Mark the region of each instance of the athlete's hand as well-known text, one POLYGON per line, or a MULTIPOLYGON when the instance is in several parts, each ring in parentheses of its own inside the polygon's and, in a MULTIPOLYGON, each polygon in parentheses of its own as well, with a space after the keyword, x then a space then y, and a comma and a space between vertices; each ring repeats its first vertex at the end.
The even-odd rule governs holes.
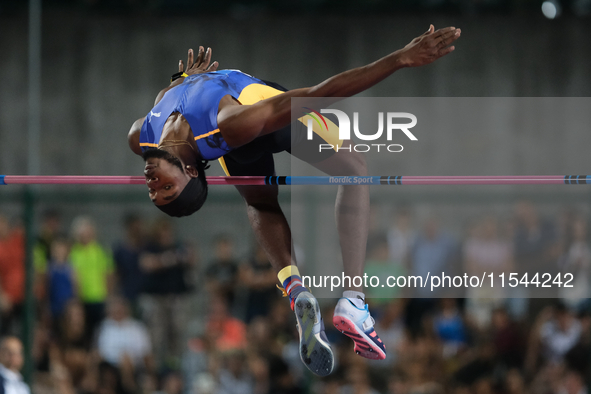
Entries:
POLYGON ((194 54, 193 49, 189 49, 188 54, 188 58, 186 68, 182 60, 179 61, 179 72, 183 72, 187 74, 187 75, 191 75, 209 72, 216 71, 219 65, 217 60, 210 64, 211 60, 211 55, 212 53, 211 48, 207 48, 206 52, 201 45, 198 52, 197 57, 194 61, 194 54))
POLYGON ((435 31, 434 26, 431 24, 429 30, 422 35, 412 40, 401 52, 401 60, 404 65, 410 67, 415 67, 428 64, 448 54, 456 48, 451 44, 459 38, 461 34, 461 30, 454 27, 448 27, 435 31))

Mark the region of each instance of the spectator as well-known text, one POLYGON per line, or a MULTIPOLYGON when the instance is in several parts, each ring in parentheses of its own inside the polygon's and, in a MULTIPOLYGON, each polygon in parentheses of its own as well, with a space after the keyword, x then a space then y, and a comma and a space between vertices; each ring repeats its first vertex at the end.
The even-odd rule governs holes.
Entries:
MULTIPOLYGON (((537 273, 548 273, 553 276, 559 272, 557 262, 561 252, 561 248, 556 227, 551 221, 543 220, 539 215, 534 205, 528 201, 522 201, 516 205, 515 211, 516 225, 514 235, 514 246, 515 272, 522 275, 526 273, 530 279, 537 273)), ((539 298, 531 298, 532 288, 516 288, 515 296, 522 299, 525 305, 515 309, 515 313, 521 314, 524 319, 527 310, 531 319, 535 318, 544 306, 544 301, 539 298)), ((541 289, 543 297, 552 297, 557 295, 557 290, 553 288, 541 289)))
POLYGON ((556 270, 556 260, 559 251, 557 243, 557 232, 555 226, 550 222, 541 219, 537 211, 532 203, 527 201, 518 203, 515 210, 516 224, 514 244, 515 250, 515 256, 517 264, 516 268, 522 272, 539 272, 541 268, 556 270))
POLYGON ((35 270, 35 282, 34 289, 37 299, 44 300, 47 282, 46 274, 48 261, 51 259, 51 245, 56 237, 61 236, 62 227, 61 220, 61 216, 58 211, 51 209, 43 213, 40 225, 40 231, 33 252, 33 259, 35 270))
POLYGON ((35 247, 35 257, 39 257, 41 263, 45 263, 51 258, 51 245, 56 238, 61 236, 62 226, 60 213, 56 210, 51 209, 44 212, 39 227, 40 230, 35 247))
POLYGON ((565 363, 568 368, 580 372, 585 375, 589 370, 591 364, 591 360, 588 355, 591 354, 591 316, 588 311, 584 313, 579 314, 578 319, 581 325, 581 336, 577 344, 569 350, 565 357, 565 363))
POLYGON ((23 365, 23 349, 21 341, 15 337, 5 337, 0 340, 0 392, 7 394, 30 394, 29 388, 23 379, 19 372, 23 365))
POLYGON ((74 299, 67 303, 57 325, 58 329, 55 335, 51 353, 52 363, 62 365, 66 368, 70 376, 75 387, 77 387, 87 376, 88 372, 87 368, 90 361, 90 356, 91 352, 90 345, 85 333, 85 318, 83 305, 79 301, 74 299))
POLYGON ((431 370, 430 379, 436 380, 441 373, 442 355, 443 354, 441 342, 434 337, 432 326, 430 331, 425 330, 414 335, 407 335, 401 342, 399 346, 400 349, 399 354, 400 358, 397 364, 402 370, 407 379, 411 380, 411 366, 414 361, 424 365, 427 370, 431 370))
POLYGON ((162 377, 161 390, 156 393, 158 394, 182 394, 184 391, 184 383, 181 374, 175 371, 172 371, 167 373, 162 377))
POLYGON ((412 265, 410 269, 413 275, 419 275, 426 279, 428 272, 435 273, 448 272, 451 274, 457 268, 452 265, 458 261, 458 250, 456 242, 441 230, 437 219, 431 217, 426 223, 424 227, 423 233, 418 236, 414 245, 411 251, 411 259, 412 265))
POLYGON ((386 304, 383 309, 379 319, 376 323, 376 330, 379 330, 381 338, 389 354, 386 359, 372 362, 372 366, 380 368, 393 365, 399 361, 399 346, 405 336, 404 314, 405 299, 395 299, 386 304))
POLYGON ((234 253, 234 247, 232 239, 226 235, 218 235, 214 242, 214 259, 207 267, 205 271, 205 275, 207 282, 207 289, 210 294, 215 293, 220 294, 225 297, 232 310, 234 304, 234 288, 237 282, 238 272, 238 263, 235 258, 234 253))
MULTIPOLYGON (((422 233, 417 238, 411 250, 410 258, 411 264, 409 268, 410 275, 419 276, 426 280, 428 275, 440 275, 443 271, 447 275, 453 276, 454 272, 458 267, 453 265, 459 260, 457 244, 452 238, 440 230, 440 226, 436 218, 429 218, 425 224, 422 233)), ((435 304, 432 298, 414 298, 408 303, 406 317, 409 327, 417 333, 420 329, 422 324, 423 316, 432 310, 435 304)), ((415 289, 417 297, 431 297, 442 296, 436 292, 431 292, 429 287, 415 289)))
POLYGON ((549 364, 539 369, 529 385, 529 391, 533 394, 557 394, 561 388, 561 384, 565 373, 565 368, 563 364, 549 364))
MULTIPOLYGON (((464 269, 467 275, 481 277, 485 272, 487 276, 492 273, 496 279, 499 274, 513 272, 512 258, 513 254, 512 246, 510 242, 499 237, 498 224, 494 217, 486 217, 477 223, 469 237, 464 243, 463 250, 464 269)), ((469 315, 474 318, 478 325, 483 328, 489 325, 493 309, 500 306, 505 291, 501 286, 491 287, 487 280, 481 287, 468 287, 467 292, 467 303, 466 310, 469 315)))
POLYGON ((532 330, 526 363, 527 370, 533 374, 536 370, 540 358, 543 363, 543 366, 550 365, 550 366, 562 364, 565 356, 579 341, 581 337, 582 331, 581 323, 576 318, 563 304, 559 304, 554 307, 547 307, 540 313, 532 330))
POLYGON ((560 288, 560 294, 563 301, 572 308, 579 310, 583 310, 588 303, 588 300, 591 296, 591 248, 588 242, 588 238, 587 223, 585 219, 576 216, 570 224, 572 238, 567 246, 566 250, 560 261, 560 263, 563 273, 570 273, 573 278, 570 288, 564 287, 560 288))
MULTIPOLYGON (((371 279, 374 277, 378 278, 380 284, 384 285, 387 281, 389 277, 397 277, 406 273, 402 264, 392 262, 388 258, 388 242, 385 236, 374 236, 368 243, 368 256, 365 267, 365 274, 371 279)), ((365 291, 367 298, 371 300, 372 306, 377 306, 376 312, 379 313, 381 306, 390 300, 402 296, 400 287, 380 286, 368 286, 365 291)))
POLYGON ((505 392, 508 394, 522 394, 526 393, 526 386, 525 381, 522 375, 517 368, 515 368, 508 371, 505 378, 505 392))
POLYGON ((86 334, 88 341, 92 338, 97 327, 104 317, 105 303, 111 289, 114 268, 111 254, 97 242, 95 225, 90 218, 81 216, 75 219, 72 224, 72 234, 75 241, 71 249, 70 258, 79 286, 79 296, 84 305, 86 322, 86 334))
POLYGON ((498 308, 493 311, 491 328, 492 334, 492 342, 496 352, 497 362, 505 367, 514 368, 521 367, 523 362, 523 347, 524 339, 520 328, 510 317, 506 309, 502 308, 498 308))
POLYGON ((143 319, 149 326, 154 350, 157 359, 175 363, 179 361, 182 354, 188 315, 187 308, 187 296, 191 288, 187 280, 189 272, 195 262, 194 253, 189 246, 176 239, 173 224, 167 219, 157 220, 153 228, 153 239, 146 247, 140 258, 140 267, 143 273, 143 279, 141 288, 142 296, 140 302, 143 319))
MULTIPOLYGON (((290 344, 297 343, 296 338, 298 337, 296 329, 296 322, 294 317, 289 308, 285 308, 285 302, 280 298, 275 298, 272 303, 270 312, 267 318, 271 327, 271 331, 277 339, 278 342, 282 344, 290 344)), ((301 366, 301 362, 298 361, 297 367, 301 366)), ((326 316, 332 316, 329 314, 322 314, 326 316)), ((331 326, 327 324, 327 328, 331 326)), ((336 332, 336 330, 333 325, 333 328, 336 332)), ((298 359, 299 357, 299 350, 298 352, 298 359)))
POLYGON ((97 346, 100 357, 109 364, 118 369, 124 385, 129 389, 136 387, 136 378, 143 374, 153 374, 155 370, 149 334, 143 323, 131 317, 127 301, 122 298, 115 297, 109 300, 107 311, 107 317, 100 327, 98 334, 97 346))
MULTIPOLYGON (((325 394, 369 393, 408 394, 422 393, 485 394, 587 394, 588 388, 582 380, 588 376, 591 345, 591 317, 585 313, 574 314, 581 298, 559 294, 570 306, 554 308, 543 314, 530 331, 529 321, 516 321, 507 307, 492 306, 467 300, 468 307, 465 314, 459 300, 432 301, 431 317, 414 326, 405 322, 403 311, 418 300, 393 299, 385 301, 376 317, 376 328, 388 350, 388 358, 382 362, 367 361, 357 357, 343 335, 328 325, 327 334, 339 359, 339 368, 330 377, 320 380, 304 373, 300 357, 295 320, 274 286, 275 278, 264 254, 257 252, 238 268, 236 276, 228 287, 217 285, 215 269, 209 269, 215 285, 200 304, 210 309, 206 316, 185 313, 180 317, 195 316, 195 320, 178 328, 180 335, 162 347, 171 347, 175 339, 185 352, 182 362, 183 379, 175 372, 165 372, 157 379, 153 362, 129 356, 141 336, 146 344, 146 330, 129 340, 127 321, 143 326, 131 318, 128 309, 117 319, 108 302, 109 315, 98 332, 100 348, 85 335, 84 307, 80 300, 63 298, 63 312, 51 332, 49 319, 36 322, 32 352, 35 369, 35 394, 144 394, 201 393, 294 394, 306 391, 325 394), (237 310, 237 302, 263 307, 245 309, 248 326, 229 312, 237 310), (107 361, 98 357, 104 353, 104 341, 111 341, 110 349, 119 354, 107 361), (480 330, 474 332, 468 324, 477 313, 492 317, 480 319, 480 330), (225 289, 237 296, 231 311, 225 289), (531 331, 528 358, 524 357, 527 344, 523 333, 531 331), (202 333, 185 342, 185 331, 202 333)), ((144 266, 137 269, 157 268, 146 277, 124 271, 133 264, 117 262, 120 290, 126 298, 133 297, 124 281, 131 283, 140 276, 142 289, 157 289, 170 279, 167 269, 174 266, 184 281, 180 287, 187 290, 178 296, 197 301, 202 299, 190 296, 189 272, 193 263, 178 262, 193 252, 175 237, 174 232, 159 223, 153 239, 142 248, 138 234, 143 226, 129 217, 126 237, 114 248, 141 255, 144 266), (175 253, 177 247, 184 252, 175 253)), ((463 241, 464 272, 470 274, 477 270, 497 273, 503 259, 515 246, 516 236, 501 229, 496 219, 488 217, 478 221, 463 241)), ((448 270, 459 255, 457 245, 436 223, 428 223, 409 251, 409 260, 444 267, 446 275, 458 274, 448 270), (451 251, 445 260, 435 250, 451 251), (449 247, 440 247, 445 238, 449 247)), ((576 283, 580 272, 586 280, 584 257, 587 253, 587 222, 576 215, 562 216, 560 269, 574 273, 576 283)), ((384 234, 376 231, 369 242, 366 274, 379 276, 391 264, 384 234)), ((66 265, 47 261, 44 275, 45 285, 53 270, 56 277, 67 280, 66 265)), ((56 247, 54 259, 67 253, 67 244, 58 236, 52 238, 56 247)), ((171 330, 173 314, 167 309, 161 318, 165 330, 171 330)), ((219 256, 229 255, 235 264, 231 243, 220 246, 219 256)), ((143 308, 144 297, 167 298, 156 291, 137 298, 143 308)), ((47 301, 62 299, 52 296, 51 286, 46 286, 47 301)), ((482 299, 498 297, 476 292, 470 295, 482 299)), ((168 364, 164 371, 176 370, 168 358, 161 361, 168 364)), ((323 307, 323 316, 332 316, 331 308, 323 307)), ((548 216, 548 221, 540 220, 551 228, 554 219, 548 216)))
POLYGON ((268 394, 270 390, 270 370, 270 362, 265 358, 255 353, 251 354, 249 352, 248 361, 248 365, 251 376, 252 374, 253 386, 253 394, 268 394))
POLYGON ((480 379, 479 379, 472 385, 472 389, 475 394, 494 394, 495 392, 493 388, 493 385, 492 378, 488 377, 484 377, 480 379))
POLYGON ((239 281, 245 288, 248 292, 246 298, 246 304, 245 306, 246 312, 245 320, 248 324, 255 316, 263 316, 268 314, 272 300, 278 293, 276 285, 277 281, 277 276, 269 261, 263 248, 257 242, 252 256, 246 263, 241 265, 239 271, 239 281))
POLYGON ((482 390, 486 390, 488 378, 493 375, 495 366, 494 362, 495 350, 492 344, 488 341, 482 341, 467 352, 461 355, 462 357, 456 357, 455 361, 463 364, 454 374, 454 380, 464 386, 472 386, 472 392, 478 392, 478 386, 482 390))
POLYGON ((219 372, 219 383, 218 394, 253 394, 254 388, 253 380, 248 370, 245 356, 242 352, 238 351, 226 353, 224 360, 224 366, 219 372))
POLYGON ((457 299, 446 298, 440 300, 440 305, 439 309, 435 314, 433 320, 433 327, 436 334, 443 343, 443 354, 445 358, 453 357, 466 346, 468 337, 467 328, 462 315, 458 307, 457 299))
POLYGON ((192 393, 207 394, 218 394, 217 387, 218 386, 216 381, 212 374, 208 372, 204 373, 200 373, 196 375, 191 386, 192 390, 192 393))
POLYGON ((118 291, 121 294, 129 301, 134 308, 141 289, 143 272, 140 267, 139 260, 140 255, 144 248, 145 236, 143 222, 139 216, 131 214, 126 216, 124 220, 125 232, 125 239, 114 246, 113 251, 113 256, 115 264, 117 277, 118 291))
MULTIPOLYGON (((247 339, 248 353, 256 353, 266 355, 278 350, 274 341, 274 336, 268 318, 263 316, 257 316, 247 325, 247 339)), ((281 345, 278 348, 281 349, 281 345)))
POLYGON ((581 325, 579 320, 562 304, 558 304, 554 310, 554 317, 550 320, 543 323, 539 331, 542 348, 542 354, 546 362, 553 363, 557 363, 562 362, 564 357, 578 342, 581 337, 581 325))
POLYGON ((222 351, 240 350, 245 348, 246 344, 246 327, 243 322, 231 316, 228 310, 228 306, 225 298, 218 295, 210 299, 209 308, 208 320, 206 324, 206 338, 213 343, 215 349, 222 351))
MULTIPOLYGON (((129 369, 120 369, 107 362, 103 361, 98 364, 96 369, 97 378, 93 388, 89 391, 101 394, 134 394, 137 390, 136 383, 132 376, 129 375, 129 369)), ((127 360, 124 365, 128 365, 127 360)))
POLYGON ((387 394, 409 394, 409 386, 407 378, 405 373, 399 368, 395 368, 390 375, 387 384, 387 394))
POLYGON ((409 393, 441 394, 444 392, 442 386, 436 381, 436 375, 431 372, 427 363, 417 360, 411 362, 405 366, 406 373, 408 377, 408 387, 409 393))
POLYGON ((288 364, 281 358, 276 356, 271 356, 268 361, 268 366, 270 381, 270 386, 269 393, 276 394, 298 394, 303 392, 303 389, 297 382, 289 368, 288 364))
POLYGON ((368 371, 366 366, 362 365, 356 365, 348 368, 345 373, 347 383, 342 387, 341 392, 344 394, 379 394, 370 384, 368 376, 368 371))
POLYGON ((389 254, 389 260, 398 265, 406 267, 408 263, 409 255, 411 249, 415 241, 416 233, 412 225, 412 216, 411 211, 407 208, 402 208, 396 212, 393 222, 393 226, 389 229, 387 234, 389 254))
POLYGON ((47 274, 48 284, 47 288, 51 314, 55 321, 61 316, 67 303, 77 295, 77 287, 74 272, 68 259, 69 255, 69 247, 68 242, 64 239, 56 238, 51 245, 51 257, 48 266, 47 274))
POLYGON ((18 331, 16 326, 19 322, 24 298, 24 284, 25 274, 24 261, 25 257, 24 240, 24 235, 21 228, 11 228, 8 219, 0 213, 0 306, 1 310, 0 327, 0 333, 4 335, 18 331))
POLYGON ((588 390, 583 377, 580 373, 572 370, 568 370, 565 374, 564 378, 557 393, 558 394, 587 394, 588 390))

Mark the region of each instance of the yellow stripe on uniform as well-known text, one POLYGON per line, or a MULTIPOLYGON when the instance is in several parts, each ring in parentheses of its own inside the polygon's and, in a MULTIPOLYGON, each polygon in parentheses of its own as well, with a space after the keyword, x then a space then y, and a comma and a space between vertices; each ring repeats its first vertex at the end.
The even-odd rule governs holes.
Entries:
POLYGON ((215 130, 209 132, 195 137, 194 138, 196 141, 200 139, 205 138, 209 136, 219 132, 220 131, 219 129, 215 129, 215 130))
POLYGON ((218 161, 223 170, 226 175, 226 176, 230 176, 230 174, 228 170, 223 156, 219 158, 218 161))
POLYGON ((154 147, 158 147, 158 144, 154 143, 141 143, 138 145, 143 146, 154 147))

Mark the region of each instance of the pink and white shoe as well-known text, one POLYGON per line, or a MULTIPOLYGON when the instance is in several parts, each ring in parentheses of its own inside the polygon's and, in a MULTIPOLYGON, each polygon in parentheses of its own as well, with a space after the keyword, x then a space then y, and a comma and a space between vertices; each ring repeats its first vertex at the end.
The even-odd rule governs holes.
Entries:
POLYGON ((368 306, 366 303, 363 308, 359 308, 352 303, 348 298, 341 298, 336 305, 333 318, 333 323, 336 328, 344 334, 350 337, 355 343, 354 351, 361 356, 369 359, 382 360, 386 358, 385 346, 377 334, 374 328, 375 321, 371 316, 368 310, 368 306))

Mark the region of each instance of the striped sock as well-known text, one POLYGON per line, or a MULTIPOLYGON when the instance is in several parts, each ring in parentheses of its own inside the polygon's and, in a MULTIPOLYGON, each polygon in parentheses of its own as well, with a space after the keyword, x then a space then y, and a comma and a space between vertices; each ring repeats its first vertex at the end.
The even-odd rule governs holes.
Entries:
POLYGON ((289 298, 290 302, 291 309, 294 310, 294 303, 296 298, 302 291, 306 291, 306 287, 303 287, 302 282, 298 268, 294 265, 290 265, 283 268, 278 274, 279 281, 282 283, 285 292, 289 298))

